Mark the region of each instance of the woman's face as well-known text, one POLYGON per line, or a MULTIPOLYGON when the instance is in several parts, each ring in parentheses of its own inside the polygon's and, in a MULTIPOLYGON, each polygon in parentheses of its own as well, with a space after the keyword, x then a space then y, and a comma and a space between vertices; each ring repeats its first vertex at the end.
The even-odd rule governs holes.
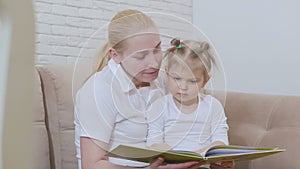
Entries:
POLYGON ((128 75, 132 78, 133 82, 137 85, 142 82, 150 82, 156 79, 158 75, 161 64, 162 58, 162 54, 160 45, 161 43, 158 33, 146 33, 144 34, 140 34, 129 38, 124 41, 126 48, 122 53, 119 53, 120 61, 121 65, 128 75))

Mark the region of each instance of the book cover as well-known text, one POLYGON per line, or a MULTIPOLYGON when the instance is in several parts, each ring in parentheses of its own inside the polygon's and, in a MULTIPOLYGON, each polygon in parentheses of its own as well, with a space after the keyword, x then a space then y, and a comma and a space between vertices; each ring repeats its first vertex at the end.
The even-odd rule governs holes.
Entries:
POLYGON ((178 163, 190 161, 206 161, 207 163, 211 163, 223 161, 233 160, 238 161, 251 160, 263 157, 277 153, 285 151, 284 149, 272 148, 263 148, 240 146, 216 146, 211 148, 203 155, 190 151, 182 151, 178 150, 162 151, 144 148, 135 147, 131 146, 124 145, 120 145, 114 149, 106 154, 106 156, 111 157, 120 158, 130 160, 143 162, 150 163, 156 159, 156 158, 160 157, 164 158, 166 163, 178 163))

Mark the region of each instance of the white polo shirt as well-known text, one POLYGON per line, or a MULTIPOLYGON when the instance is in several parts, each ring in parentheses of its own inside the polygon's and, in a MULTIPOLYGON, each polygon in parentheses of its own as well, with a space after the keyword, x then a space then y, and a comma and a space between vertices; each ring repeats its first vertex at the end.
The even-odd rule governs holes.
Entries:
MULTIPOLYGON (((75 107, 75 141, 77 152, 77 156, 80 166, 80 137, 89 137, 109 144, 109 150, 110 150, 121 144, 130 145, 140 147, 145 147, 146 136, 147 132, 147 122, 145 116, 145 111, 153 98, 161 97, 160 90, 156 90, 157 85, 151 85, 151 87, 145 87, 137 89, 120 64, 116 64, 113 60, 110 60, 105 68, 101 71, 96 73, 87 80, 87 81, 77 93, 75 107)), ((123 160, 118 161, 110 159, 112 162, 125 165, 133 165, 132 163, 128 163, 123 160)))

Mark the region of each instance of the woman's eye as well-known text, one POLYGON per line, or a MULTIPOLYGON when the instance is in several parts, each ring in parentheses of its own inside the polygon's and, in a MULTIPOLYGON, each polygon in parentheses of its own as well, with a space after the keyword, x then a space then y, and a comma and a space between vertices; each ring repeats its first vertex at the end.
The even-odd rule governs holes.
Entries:
POLYGON ((144 59, 146 55, 136 55, 135 58, 139 60, 143 60, 144 59))
POLYGON ((181 80, 181 78, 177 77, 173 77, 173 79, 177 81, 181 80))

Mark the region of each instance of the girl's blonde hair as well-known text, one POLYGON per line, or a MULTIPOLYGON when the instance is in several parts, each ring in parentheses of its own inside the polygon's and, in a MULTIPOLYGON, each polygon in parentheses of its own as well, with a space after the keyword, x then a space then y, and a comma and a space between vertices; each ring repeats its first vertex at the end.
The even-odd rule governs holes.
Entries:
POLYGON ((205 78, 209 78, 213 66, 217 67, 218 68, 214 55, 213 55, 211 50, 211 46, 208 42, 204 41, 200 42, 200 41, 189 40, 181 41, 179 39, 175 38, 171 40, 171 46, 173 46, 166 50, 165 55, 165 67, 168 69, 173 64, 177 61, 178 63, 178 59, 182 61, 196 61, 197 58, 201 60, 193 63, 198 64, 200 64, 196 66, 198 66, 204 70, 205 74, 205 78))
POLYGON ((99 51, 96 55, 94 61, 93 69, 93 73, 100 71, 105 67, 110 59, 109 52, 108 54, 109 48, 114 48, 116 51, 121 53, 126 47, 126 44, 122 41, 126 39, 126 38, 138 33, 139 33, 144 30, 151 28, 157 29, 157 28, 155 24, 151 18, 143 13, 137 10, 123 10, 115 15, 110 22, 108 28, 108 39, 106 43, 101 47, 99 51))

